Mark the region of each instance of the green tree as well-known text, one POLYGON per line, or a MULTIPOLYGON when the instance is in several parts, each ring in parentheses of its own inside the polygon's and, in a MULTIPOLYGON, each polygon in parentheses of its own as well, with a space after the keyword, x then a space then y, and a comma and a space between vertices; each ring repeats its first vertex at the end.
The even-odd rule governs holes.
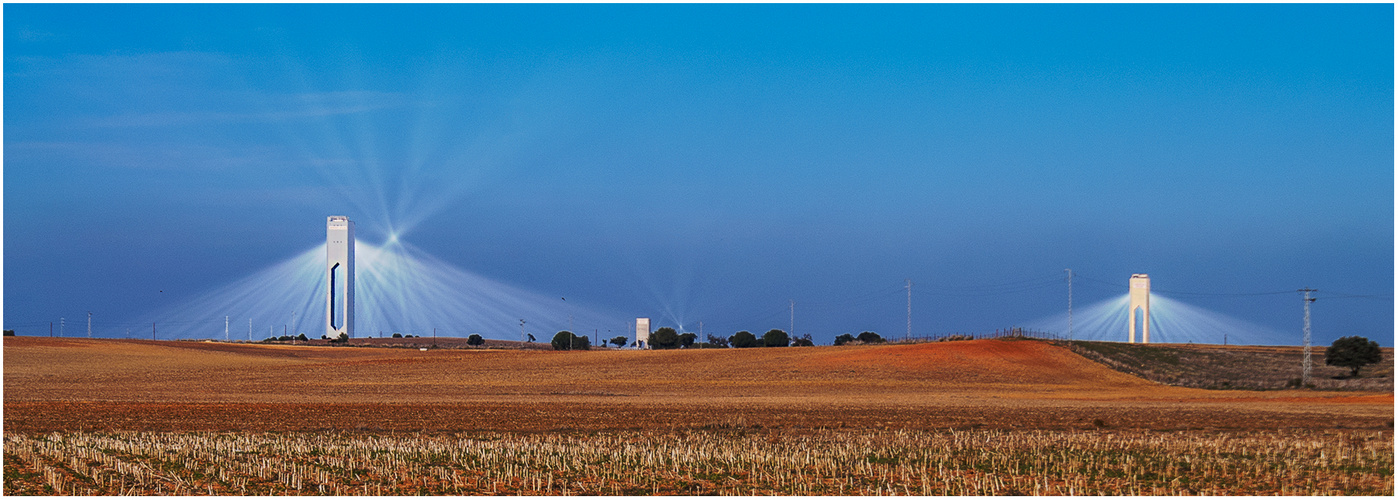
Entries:
POLYGON ((725 348, 729 346, 728 339, 724 337, 712 335, 707 335, 708 342, 707 343, 709 347, 725 348))
POLYGON ((532 343, 536 341, 536 337, 532 334, 527 334, 527 342, 532 343))
POLYGON ((1357 336, 1338 338, 1325 352, 1325 365, 1347 367, 1352 370, 1351 376, 1357 376, 1362 366, 1382 361, 1382 354, 1378 344, 1363 337, 1357 336))
POLYGON ((673 328, 663 327, 658 329, 650 335, 649 344, 652 349, 675 349, 679 347, 681 342, 679 334, 673 328))
POLYGON ((790 339, 786 332, 778 329, 772 329, 765 333, 762 338, 762 343, 764 347, 789 347, 790 339))
POLYGON ((402 334, 397 332, 396 332, 392 334, 392 338, 402 338, 402 334))
POLYGON ((867 344, 880 343, 885 341, 880 335, 874 332, 869 331, 865 331, 858 335, 857 339, 862 342, 867 344))
POLYGON ((575 336, 571 331, 559 331, 552 339, 551 344, 554 350, 570 350, 574 343, 573 339, 575 336))
POLYGON ((15 330, 3 330, 3 336, 14 336, 16 335, 15 330))
POLYGON ((801 337, 792 339, 791 345, 795 347, 803 347, 814 346, 814 342, 811 338, 810 334, 806 334, 801 337))
POLYGON ((698 337, 698 334, 690 333, 686 332, 679 335, 680 340, 680 344, 682 348, 689 348, 693 346, 698 337))
POLYGON ((758 339, 751 333, 747 331, 739 331, 728 339, 730 345, 735 348, 743 348, 756 347, 760 345, 758 339))
POLYGON ((834 341, 834 345, 837 346, 843 345, 852 342, 856 340, 854 336, 848 333, 844 333, 836 337, 834 341))
POLYGON ((473 346, 479 346, 484 344, 484 339, 478 334, 472 334, 468 337, 467 344, 473 346))
POLYGON ((588 336, 574 336, 572 340, 572 350, 590 350, 590 340, 588 336))
POLYGON ((629 340, 629 338, 625 336, 616 336, 618 337, 613 337, 610 341, 612 344, 620 348, 625 346, 629 340))

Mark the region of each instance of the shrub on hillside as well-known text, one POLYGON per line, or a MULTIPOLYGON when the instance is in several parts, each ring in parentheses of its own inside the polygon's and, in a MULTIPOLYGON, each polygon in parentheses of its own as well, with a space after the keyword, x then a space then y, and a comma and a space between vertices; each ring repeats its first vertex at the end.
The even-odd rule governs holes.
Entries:
POLYGON ((792 340, 791 346, 795 347, 799 347, 814 346, 815 344, 811 338, 810 334, 806 334, 801 337, 793 339, 792 340))
POLYGON ((1359 336, 1351 336, 1338 339, 1325 351, 1325 365, 1351 368, 1351 377, 1358 376, 1361 367, 1368 364, 1378 363, 1383 359, 1378 343, 1359 336))
POLYGON ((762 338, 762 345, 765 347, 787 347, 790 342, 790 338, 786 332, 778 329, 772 329, 765 333, 762 338))
POLYGON ((658 329, 650 335, 649 344, 652 349, 675 349, 680 347, 681 343, 680 335, 673 328, 663 327, 658 329))
POLYGON ((877 333, 870 331, 865 331, 858 335, 857 339, 861 342, 866 344, 879 343, 885 342, 885 340, 877 333))
POLYGON ((588 336, 578 336, 574 335, 572 339, 572 350, 590 350, 591 345, 590 340, 588 336))
POLYGON ((392 338, 401 338, 404 336, 400 333, 395 332, 395 333, 392 334, 392 338))
POLYGON ((755 335, 747 331, 739 331, 728 339, 730 345, 735 348, 743 348, 758 347, 760 344, 755 335))
POLYGON ((554 350, 571 350, 573 343, 573 338, 575 335, 569 331, 560 331, 555 334, 551 341, 551 344, 554 350))
POLYGON ((852 342, 856 340, 854 336, 848 333, 844 333, 836 337, 833 345, 838 346, 846 344, 852 342))
POLYGON ((484 344, 484 339, 478 334, 472 334, 468 337, 467 344, 473 346, 479 346, 484 344))
POLYGON ((702 347, 706 348, 713 347, 720 348, 724 348, 728 347, 728 339, 724 337, 712 335, 707 335, 708 344, 702 347))

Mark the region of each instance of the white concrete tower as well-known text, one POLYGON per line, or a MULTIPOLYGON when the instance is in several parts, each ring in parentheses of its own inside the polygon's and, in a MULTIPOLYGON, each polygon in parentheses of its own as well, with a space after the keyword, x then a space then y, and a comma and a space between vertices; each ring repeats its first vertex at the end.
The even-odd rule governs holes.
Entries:
POLYGON ((1138 309, 1141 314, 1142 343, 1150 343, 1150 280, 1147 274, 1133 274, 1129 281, 1129 306, 1128 311, 1129 329, 1128 340, 1131 344, 1136 342, 1136 321, 1138 309))
POLYGON ((326 337, 334 339, 344 334, 349 338, 354 338, 354 276, 355 272, 354 259, 354 223, 344 216, 330 216, 327 220, 327 251, 326 271, 327 281, 326 312, 326 337))
POLYGON ((636 318, 636 344, 637 348, 642 349, 648 348, 650 329, 650 325, 649 318, 636 318))

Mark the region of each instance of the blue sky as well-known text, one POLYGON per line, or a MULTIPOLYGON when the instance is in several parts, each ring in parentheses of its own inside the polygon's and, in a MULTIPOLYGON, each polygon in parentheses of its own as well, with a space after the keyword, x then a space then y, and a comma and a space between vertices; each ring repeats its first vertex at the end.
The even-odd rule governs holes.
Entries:
POLYGON ((1319 288, 1313 319, 1318 343, 1356 334, 1393 344, 1393 10, 1389 5, 4 5, 4 311, 6 328, 46 335, 48 321, 93 317, 101 335, 148 322, 147 315, 282 263, 324 240, 324 216, 341 213, 357 221, 360 239, 380 243, 395 233, 426 255, 503 284, 588 305, 614 323, 646 315, 657 325, 719 333, 787 327, 789 300, 796 300, 796 330, 822 341, 867 329, 896 336, 905 330, 904 279, 913 280, 913 334, 992 331, 1060 313, 1067 305, 1063 268, 1075 269, 1074 303, 1085 305, 1120 296, 1131 273, 1150 273, 1160 294, 1285 334, 1264 342, 1299 343, 1301 299, 1293 295, 1228 295, 1319 288))

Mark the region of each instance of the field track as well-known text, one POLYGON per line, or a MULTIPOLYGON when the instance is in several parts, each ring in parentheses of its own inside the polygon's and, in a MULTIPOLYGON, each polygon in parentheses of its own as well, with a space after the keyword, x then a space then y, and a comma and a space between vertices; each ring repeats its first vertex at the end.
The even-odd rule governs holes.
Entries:
POLYGON ((1067 429, 1096 427, 1162 429, 1392 428, 1392 392, 1274 391, 1211 391, 1165 386, 1114 371, 1046 341, 995 340, 878 346, 652 351, 419 350, 7 336, 4 341, 4 424, 9 431, 40 432, 63 430, 422 431, 498 430, 503 431, 735 428, 846 428, 935 429, 944 428, 1067 429))

